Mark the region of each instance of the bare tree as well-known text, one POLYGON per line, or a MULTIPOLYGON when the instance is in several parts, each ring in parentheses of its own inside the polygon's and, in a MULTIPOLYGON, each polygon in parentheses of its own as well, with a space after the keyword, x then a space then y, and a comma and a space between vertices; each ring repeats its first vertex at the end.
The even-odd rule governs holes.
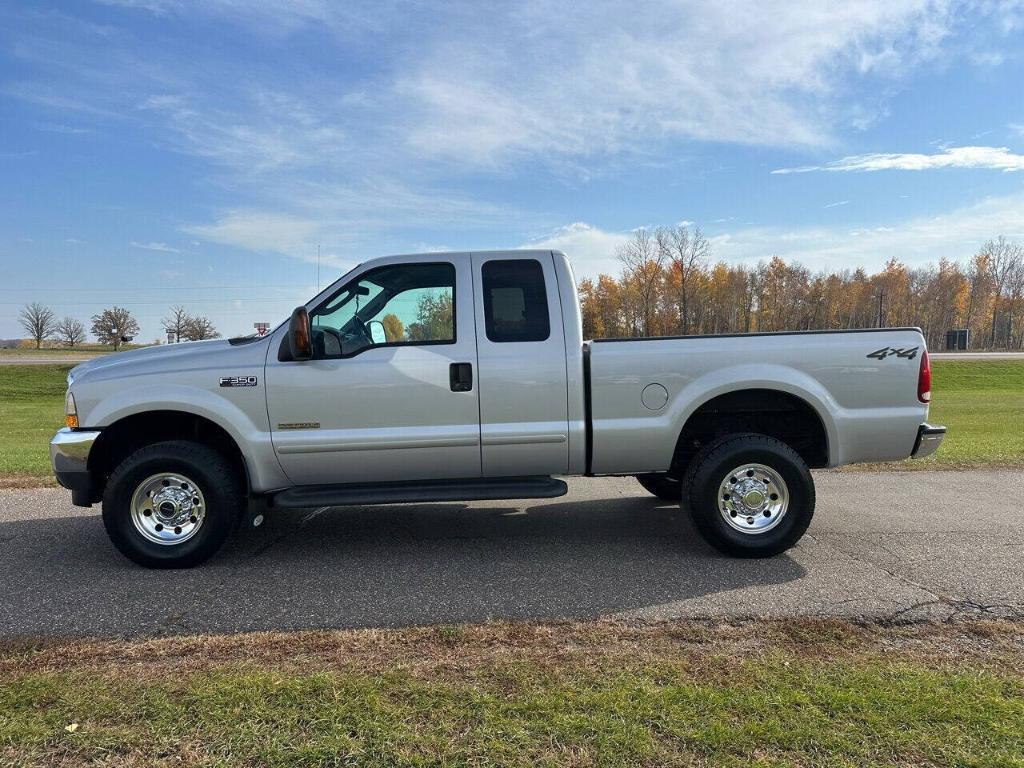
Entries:
POLYGON ((1019 329, 1014 341, 1014 322, 1015 312, 1024 306, 1024 252, 1018 258, 1007 279, 1007 303, 1008 307, 1007 340, 1007 347, 1012 349, 1015 345, 1018 349, 1024 347, 1024 329, 1019 329))
POLYGON ((161 324, 168 334, 173 334, 175 342, 180 342, 185 336, 185 332, 191 319, 184 307, 180 306, 175 306, 170 309, 170 314, 161 320, 161 324))
POLYGON ((55 334, 60 341, 68 347, 72 347, 85 341, 86 337, 85 327, 82 322, 67 315, 55 325, 55 334))
POLYGON ((692 313, 691 304, 695 292, 694 283, 701 275, 707 263, 710 253, 710 244, 698 226, 692 233, 687 226, 680 224, 673 227, 659 228, 656 232, 657 248, 679 273, 680 289, 678 300, 678 308, 680 333, 687 334, 690 326, 692 313))
POLYGON ((193 341, 219 338, 221 334, 218 332, 210 319, 204 316, 193 316, 187 318, 182 334, 183 338, 189 341, 193 341))
POLYGON ((1022 258, 1024 251, 1020 245, 1009 241, 1001 234, 997 239, 986 242, 982 248, 982 253, 988 257, 994 294, 992 307, 990 337, 990 346, 995 346, 997 319, 1007 285, 1022 258))
POLYGON ((127 309, 116 306, 105 310, 92 317, 92 332, 102 344, 113 345, 115 352, 119 349, 121 343, 131 338, 139 332, 139 325, 127 309))
POLYGON ((656 313, 661 284, 663 280, 663 269, 666 256, 657 246, 649 231, 645 229, 639 229, 634 232, 633 238, 618 249, 617 258, 623 264, 626 279, 633 284, 639 305, 638 312, 642 322, 644 336, 652 336, 652 321, 656 313))
POLYGON ((19 317, 19 321, 22 327, 34 341, 37 349, 41 347, 42 341, 52 336, 56 325, 56 316, 51 309, 37 302, 33 302, 22 309, 19 317))

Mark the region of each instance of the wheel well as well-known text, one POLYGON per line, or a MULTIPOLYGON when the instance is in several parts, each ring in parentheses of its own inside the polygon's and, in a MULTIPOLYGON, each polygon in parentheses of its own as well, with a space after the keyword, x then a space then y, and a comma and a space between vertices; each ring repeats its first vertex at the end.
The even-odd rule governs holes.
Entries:
POLYGON ((212 447, 232 463, 245 487, 249 487, 247 468, 241 452, 236 442, 223 428, 207 418, 186 412, 176 411, 151 411, 126 417, 102 429, 90 453, 88 468, 98 481, 96 493, 100 495, 111 472, 130 454, 147 445, 170 440, 188 440, 212 447))
POLYGON ((747 389, 722 394, 704 403, 689 417, 680 434, 670 472, 678 477, 684 472, 694 454, 705 444, 724 435, 740 432, 755 432, 771 436, 787 444, 797 452, 810 468, 818 468, 828 466, 828 441, 826 432, 821 420, 814 408, 801 398, 778 390, 760 389, 747 389))

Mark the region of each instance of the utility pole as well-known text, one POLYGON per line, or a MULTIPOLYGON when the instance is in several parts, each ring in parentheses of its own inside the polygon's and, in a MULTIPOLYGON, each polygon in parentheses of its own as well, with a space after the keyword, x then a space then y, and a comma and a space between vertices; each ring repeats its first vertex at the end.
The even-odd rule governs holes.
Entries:
POLYGON ((880 288, 879 292, 878 301, 878 305, 877 326, 875 327, 881 328, 883 325, 883 303, 885 292, 884 288, 880 288))

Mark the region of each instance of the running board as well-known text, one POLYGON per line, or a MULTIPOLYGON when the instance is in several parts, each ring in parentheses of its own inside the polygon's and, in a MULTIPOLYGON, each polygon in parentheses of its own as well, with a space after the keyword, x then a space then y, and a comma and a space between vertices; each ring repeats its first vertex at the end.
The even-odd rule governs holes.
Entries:
POLYGON ((568 488, 564 481, 545 476, 526 476, 522 477, 459 479, 426 481, 298 486, 280 491, 271 497, 271 506, 285 508, 303 508, 428 502, 517 499, 530 498, 550 498, 566 495, 568 488))

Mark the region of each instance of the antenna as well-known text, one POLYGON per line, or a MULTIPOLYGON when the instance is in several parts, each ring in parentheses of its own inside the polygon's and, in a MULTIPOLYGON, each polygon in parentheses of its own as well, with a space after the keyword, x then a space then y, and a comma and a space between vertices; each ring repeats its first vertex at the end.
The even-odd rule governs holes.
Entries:
POLYGON ((316 274, 317 288, 317 292, 320 293, 320 244, 318 244, 317 249, 316 274))

